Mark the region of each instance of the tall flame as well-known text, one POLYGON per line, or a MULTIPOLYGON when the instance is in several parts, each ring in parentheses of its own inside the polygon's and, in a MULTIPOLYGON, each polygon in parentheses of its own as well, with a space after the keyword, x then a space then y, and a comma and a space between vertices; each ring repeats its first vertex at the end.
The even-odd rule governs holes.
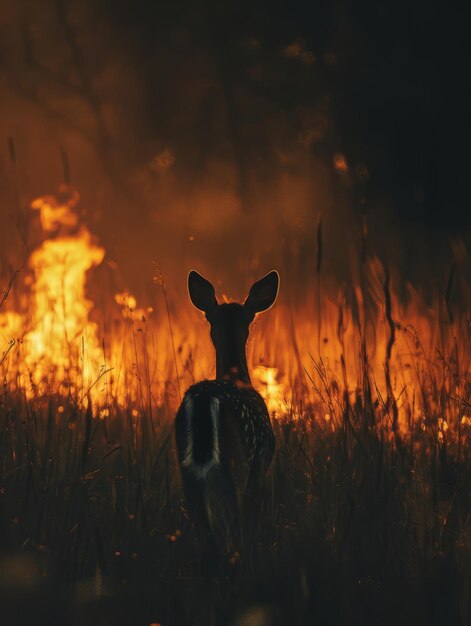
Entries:
POLYGON ((79 375, 85 385, 91 385, 97 364, 103 359, 98 338, 96 324, 88 318, 93 304, 85 295, 87 271, 103 262, 105 250, 93 243, 91 233, 85 225, 80 223, 76 208, 79 198, 77 193, 64 188, 58 196, 46 196, 35 199, 30 208, 39 211, 39 218, 43 233, 48 237, 30 255, 28 266, 31 271, 31 290, 27 297, 27 312, 22 316, 11 312, 1 317, 4 335, 19 337, 21 327, 28 329, 22 338, 22 368, 29 371, 29 377, 34 386, 42 391, 65 392, 75 391, 79 375))

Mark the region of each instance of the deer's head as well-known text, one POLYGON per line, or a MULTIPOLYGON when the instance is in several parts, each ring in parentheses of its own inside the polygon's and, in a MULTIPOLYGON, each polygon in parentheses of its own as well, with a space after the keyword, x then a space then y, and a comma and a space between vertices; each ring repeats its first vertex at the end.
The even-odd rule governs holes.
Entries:
POLYGON ((249 327, 256 314, 267 310, 272 307, 276 300, 279 287, 279 276, 277 271, 272 271, 252 285, 247 298, 242 305, 237 303, 219 304, 216 299, 214 286, 197 272, 193 270, 188 275, 188 287, 190 299, 193 305, 204 313, 211 326, 210 335, 216 351, 216 378, 230 378, 250 382, 245 355, 245 348, 249 332, 249 327))

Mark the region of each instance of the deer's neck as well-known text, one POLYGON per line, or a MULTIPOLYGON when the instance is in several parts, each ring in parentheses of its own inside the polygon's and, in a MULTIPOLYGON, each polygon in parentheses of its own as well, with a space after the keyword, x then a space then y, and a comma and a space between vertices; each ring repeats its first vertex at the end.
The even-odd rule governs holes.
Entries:
POLYGON ((251 384, 246 358, 245 345, 239 346, 228 343, 224 345, 216 348, 216 378, 222 380, 228 380, 239 381, 244 383, 251 384))

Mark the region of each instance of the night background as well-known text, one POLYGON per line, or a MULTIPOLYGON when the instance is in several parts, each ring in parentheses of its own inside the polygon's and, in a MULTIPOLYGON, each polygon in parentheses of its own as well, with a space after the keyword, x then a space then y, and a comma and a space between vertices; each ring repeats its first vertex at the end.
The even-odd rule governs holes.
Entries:
POLYGON ((417 2, 256 2, 105 0, 0 0, 0 373, 4 382, 0 410, 0 570, 0 595, 7 624, 83 624, 267 626, 274 624, 467 624, 471 614, 470 328, 471 278, 468 252, 471 242, 468 26, 464 8, 417 2), (257 321, 249 345, 249 364, 263 375, 273 367, 278 387, 290 396, 282 417, 273 413, 278 449, 260 532, 260 550, 235 591, 200 580, 194 569, 197 551, 180 493, 171 426, 181 392, 195 379, 214 376, 208 330, 187 301, 186 277, 193 267, 214 282, 218 297, 244 298, 251 283, 275 267, 282 277, 278 308, 257 321), (100 375, 84 393, 84 340, 74 333, 68 364, 41 365, 41 388, 29 347, 41 317, 34 255, 46 241, 82 235, 96 254, 85 269, 83 320, 90 316, 100 375), (108 375, 115 338, 120 337, 133 391, 123 400, 107 391, 105 408, 91 395, 108 375), (79 193, 64 221, 45 228, 43 214, 30 208, 36 198, 79 193), (340 426, 314 425, 337 414, 340 426), (82 395, 70 380, 82 375, 82 395), (58 466, 47 470, 48 454, 58 466))

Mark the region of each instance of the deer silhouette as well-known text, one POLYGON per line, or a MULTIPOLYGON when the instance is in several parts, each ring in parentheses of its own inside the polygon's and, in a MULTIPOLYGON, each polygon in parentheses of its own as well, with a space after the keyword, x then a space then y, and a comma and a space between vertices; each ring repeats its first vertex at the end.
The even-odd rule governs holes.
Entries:
POLYGON ((276 302, 279 286, 279 274, 273 271, 254 283, 244 304, 232 303, 218 304, 213 285, 194 270, 188 276, 189 297, 194 306, 203 312, 210 324, 210 335, 216 351, 216 380, 202 380, 187 390, 176 416, 175 431, 183 487, 189 515, 198 533, 202 552, 202 566, 209 574, 219 570, 223 554, 232 554, 247 545, 256 527, 265 476, 274 454, 275 439, 267 408, 263 399, 251 384, 246 357, 246 346, 250 325, 256 314, 269 309, 276 302))

